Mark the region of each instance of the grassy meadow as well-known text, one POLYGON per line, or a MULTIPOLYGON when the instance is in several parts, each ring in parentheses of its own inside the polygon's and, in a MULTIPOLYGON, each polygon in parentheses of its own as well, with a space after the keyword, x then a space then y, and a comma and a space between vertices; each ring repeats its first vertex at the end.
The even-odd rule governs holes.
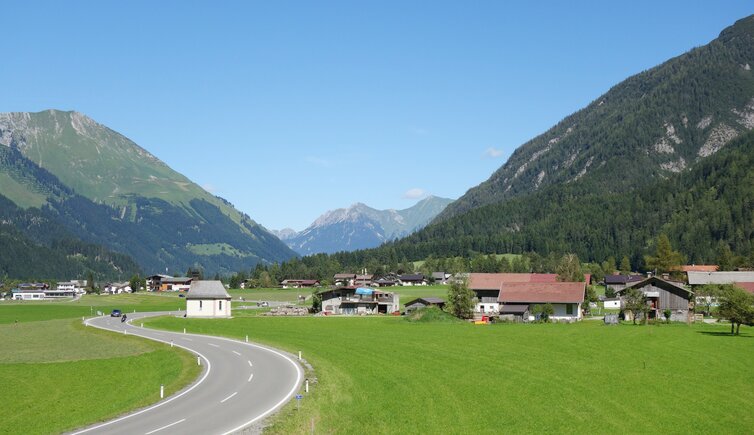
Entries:
POLYGON ((754 332, 746 327, 740 337, 727 336, 727 326, 694 325, 606 326, 592 320, 574 324, 525 325, 503 324, 481 326, 450 322, 408 322, 405 318, 383 317, 358 318, 338 317, 275 318, 241 317, 229 321, 165 318, 149 320, 152 327, 220 335, 239 338, 248 333, 251 339, 297 353, 299 349, 315 369, 316 383, 297 411, 295 404, 287 405, 269 429, 274 433, 308 433, 313 420, 317 433, 468 433, 480 432, 651 433, 750 433, 754 425, 754 371, 750 370, 754 354, 754 332))
POLYGON ((180 349, 132 336, 113 333, 82 326, 81 315, 89 315, 90 308, 107 312, 112 308, 133 309, 140 311, 175 309, 176 298, 170 304, 168 298, 138 295, 86 296, 79 302, 51 302, 35 303, 23 302, 1 303, 0 311, 0 389, 5 407, 0 423, 0 434, 36 434, 57 433, 94 423, 155 402, 159 400, 159 385, 164 383, 167 394, 177 391, 195 379, 200 372, 193 355, 180 349))

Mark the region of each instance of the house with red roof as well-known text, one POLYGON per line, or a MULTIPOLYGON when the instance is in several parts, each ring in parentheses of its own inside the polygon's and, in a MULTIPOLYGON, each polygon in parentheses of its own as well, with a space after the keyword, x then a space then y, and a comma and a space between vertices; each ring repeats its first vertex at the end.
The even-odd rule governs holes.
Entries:
MULTIPOLYGON (((587 282, 559 282, 557 274, 517 273, 471 273, 468 278, 467 285, 475 294, 477 301, 474 312, 495 315, 499 314, 520 316, 525 320, 529 320, 529 314, 533 309, 533 305, 550 303, 555 309, 555 315, 550 317, 559 320, 578 320, 582 318, 581 307, 584 301, 585 287, 587 282)), ((585 275, 586 280, 590 279, 590 275, 585 275)))
POLYGON ((534 305, 551 304, 555 312, 549 317, 554 320, 577 321, 582 319, 582 305, 584 301, 586 282, 550 282, 544 283, 531 282, 527 283, 504 283, 501 287, 498 298, 499 307, 498 311, 502 315, 523 315, 534 311, 534 305))

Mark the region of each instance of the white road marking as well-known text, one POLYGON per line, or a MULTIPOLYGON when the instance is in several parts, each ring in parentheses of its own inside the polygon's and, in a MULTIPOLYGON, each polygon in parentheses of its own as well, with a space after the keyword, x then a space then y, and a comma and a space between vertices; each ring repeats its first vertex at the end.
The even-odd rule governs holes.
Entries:
POLYGON ((183 419, 167 425, 154 430, 146 433, 145 435, 149 435, 151 434, 167 428, 183 422, 186 420, 185 418, 183 419))
POLYGON ((208 343, 208 345, 219 348, 220 346, 216 344, 210 343, 208 343))
POLYGON ((252 379, 254 375, 252 374, 254 373, 250 374, 250 375, 247 382, 251 382, 252 379))
POLYGON ((232 351, 233 353, 239 356, 241 356, 241 354, 240 353, 236 351, 232 351))
POLYGON ((253 367, 253 365, 251 361, 249 359, 248 363, 250 367, 253 367))
POLYGON ((235 392, 226 398, 220 401, 220 403, 223 403, 233 397, 238 393, 236 392, 235 392))

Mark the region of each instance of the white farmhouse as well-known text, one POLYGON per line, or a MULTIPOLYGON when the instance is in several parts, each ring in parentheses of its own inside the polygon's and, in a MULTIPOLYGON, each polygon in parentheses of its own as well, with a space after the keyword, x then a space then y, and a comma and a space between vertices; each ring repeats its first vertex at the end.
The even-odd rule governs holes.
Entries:
POLYGON ((231 297, 227 292, 221 281, 193 281, 189 290, 186 296, 187 308, 187 317, 202 318, 229 318, 231 315, 231 297))

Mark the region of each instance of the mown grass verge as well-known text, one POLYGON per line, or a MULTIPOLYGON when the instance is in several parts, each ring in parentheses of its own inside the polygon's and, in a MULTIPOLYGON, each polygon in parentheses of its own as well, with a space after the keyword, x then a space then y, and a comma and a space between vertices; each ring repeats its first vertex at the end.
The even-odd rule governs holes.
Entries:
MULTIPOLYGON (((39 312, 28 311, 25 322, 0 324, 0 390, 5 407, 0 422, 0 434, 35 434, 58 433, 108 419, 155 402, 159 400, 159 388, 162 383, 168 395, 180 390, 197 378, 202 369, 195 364, 195 357, 187 351, 134 336, 119 334, 83 326, 80 319, 62 319, 39 321, 28 320, 44 318, 49 311, 44 310, 39 312)), ((69 308, 64 307, 63 311, 53 311, 57 316, 69 308)))

